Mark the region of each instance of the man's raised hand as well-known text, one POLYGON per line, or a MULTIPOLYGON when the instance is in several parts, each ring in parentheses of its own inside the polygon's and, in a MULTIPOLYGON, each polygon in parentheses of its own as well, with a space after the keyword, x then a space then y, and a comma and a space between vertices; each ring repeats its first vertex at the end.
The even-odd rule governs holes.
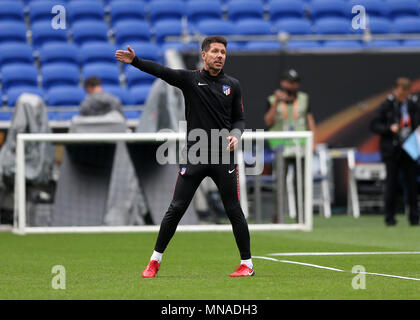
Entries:
POLYGON ((115 56, 117 60, 123 63, 127 64, 131 64, 135 56, 135 52, 128 44, 127 47, 128 51, 122 50, 117 50, 115 56))

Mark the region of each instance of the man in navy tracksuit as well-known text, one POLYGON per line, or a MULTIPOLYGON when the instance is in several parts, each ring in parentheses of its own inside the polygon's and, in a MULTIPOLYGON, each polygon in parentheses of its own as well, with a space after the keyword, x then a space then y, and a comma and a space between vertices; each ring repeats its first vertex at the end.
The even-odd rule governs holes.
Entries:
POLYGON ((419 220, 417 200, 417 164, 402 147, 404 142, 413 131, 418 129, 420 122, 420 115, 418 103, 416 96, 410 96, 411 81, 407 78, 400 77, 396 80, 395 87, 392 93, 388 97, 379 107, 375 115, 370 124, 371 130, 381 136, 380 145, 381 155, 386 167, 386 175, 384 201, 385 203, 385 223, 389 226, 394 226, 397 222, 395 218, 396 210, 397 188, 401 172, 402 174, 402 181, 406 189, 409 208, 409 221, 411 225, 419 225, 419 220))
MULTIPOLYGON (((232 225, 235 238, 241 257, 240 266, 229 276, 254 276, 250 250, 250 239, 248 226, 239 202, 238 169, 234 162, 233 151, 237 146, 245 125, 241 89, 239 81, 226 75, 223 70, 226 57, 227 40, 220 36, 206 37, 202 44, 202 58, 205 66, 200 70, 176 70, 165 67, 152 61, 144 60, 135 56, 135 52, 127 45, 128 51, 120 50, 116 51, 116 58, 120 61, 131 65, 145 72, 153 75, 182 90, 185 101, 185 115, 187 122, 187 138, 195 129, 206 133, 208 140, 207 148, 198 150, 207 161, 199 163, 193 162, 188 155, 186 163, 180 167, 172 201, 162 221, 154 251, 148 265, 141 275, 145 278, 155 277, 160 265, 162 255, 175 232, 178 224, 191 201, 197 188, 206 176, 212 177, 218 188, 228 217, 232 225), (221 144, 211 140, 212 130, 227 130, 232 133, 221 144), (228 161, 222 161, 227 156, 228 161)), ((187 140, 187 152, 192 149, 199 140, 191 141, 187 140)))

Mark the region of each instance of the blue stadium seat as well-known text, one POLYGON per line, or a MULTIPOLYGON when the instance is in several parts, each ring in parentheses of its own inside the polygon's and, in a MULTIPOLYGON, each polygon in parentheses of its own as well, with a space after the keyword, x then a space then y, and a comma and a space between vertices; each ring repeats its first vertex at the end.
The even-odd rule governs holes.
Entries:
POLYGON ((124 115, 126 119, 136 119, 140 118, 142 112, 138 110, 124 110, 124 115))
POLYGON ((401 33, 399 34, 406 33, 420 33, 420 17, 403 17, 399 18, 394 19, 394 29, 396 33, 401 33))
POLYGON ((167 42, 160 45, 160 52, 161 56, 164 56, 166 51, 166 50, 173 49, 177 50, 179 52, 183 51, 185 47, 183 43, 181 42, 167 42))
POLYGON ((24 22, 24 7, 22 3, 17 1, 8 0, 6 1, 0 1, 0 21, 4 22, 7 21, 11 21, 24 22))
POLYGON ((227 46, 227 50, 230 51, 239 51, 243 50, 244 46, 243 43, 239 42, 231 41, 229 41, 227 46))
POLYGON ((150 24, 145 21, 125 20, 119 22, 114 25, 113 30, 115 37, 117 45, 120 45, 124 43, 144 41, 145 42, 149 42, 151 38, 150 24))
POLYGON ((143 2, 134 0, 115 0, 110 3, 110 16, 112 24, 114 25, 118 22, 126 20, 144 20, 146 16, 145 5, 143 2))
POLYGON ((32 35, 33 45, 38 48, 48 43, 59 42, 67 42, 68 40, 67 30, 63 29, 52 29, 50 21, 40 21, 32 24, 32 35))
POLYGON ((321 43, 318 41, 309 41, 291 40, 293 41, 289 41, 286 45, 286 48, 289 50, 309 50, 318 49, 322 47, 321 43))
POLYGON ((351 21, 345 18, 323 18, 316 21, 314 27, 316 33, 321 34, 349 34, 351 31, 351 21))
POLYGON ((264 12, 264 8, 262 2, 258 1, 250 0, 238 0, 236 1, 232 1, 228 2, 227 7, 228 17, 230 21, 236 22, 241 20, 256 19, 263 19, 264 12))
POLYGON ((5 66, 1 69, 2 79, 2 86, 3 92, 13 87, 22 86, 29 86, 38 87, 38 79, 37 81, 38 72, 35 66, 31 65, 23 64, 12 64, 5 66))
POLYGON ((75 44, 82 45, 88 42, 108 42, 108 28, 105 22, 95 21, 81 21, 73 24, 72 29, 72 33, 75 44))
POLYGON ((226 35, 231 35, 235 33, 235 26, 231 21, 219 20, 208 20, 198 23, 197 28, 198 32, 204 35, 215 35, 213 34, 228 36, 226 35))
POLYGON ((134 87, 130 88, 130 92, 133 100, 133 104, 137 105, 141 105, 145 103, 148 96, 150 92, 151 86, 152 85, 145 84, 147 85, 143 85, 133 86, 134 87))
POLYGON ((22 22, 0 22, 0 43, 13 42, 20 42, 25 43, 26 41, 26 27, 24 23, 22 22))
POLYGON ((73 0, 72 0, 67 3, 67 10, 69 19, 71 23, 88 20, 89 21, 97 20, 98 21, 104 21, 104 8, 102 3, 98 1, 73 0))
POLYGON ((356 49, 358 50, 363 49, 363 45, 360 41, 354 40, 328 40, 323 42, 322 48, 333 50, 331 49, 338 50, 351 50, 356 49))
POLYGON ((387 0, 387 4, 389 12, 389 16, 391 19, 407 17, 418 17, 420 13, 419 1, 417 0, 387 0))
POLYGON ((167 42, 160 45, 160 53, 159 57, 160 61, 164 62, 165 60, 165 52, 170 49, 174 49, 178 51, 178 52, 187 51, 195 51, 200 52, 201 48, 197 42, 182 43, 180 42, 167 42))
POLYGON ((48 101, 48 105, 53 106, 78 106, 82 102, 85 97, 86 93, 81 87, 75 86, 63 86, 61 87, 55 87, 50 89, 47 93, 48 101))
POLYGON ((42 46, 39 53, 40 61, 43 66, 53 63, 63 63, 72 64, 78 67, 79 63, 79 51, 77 46, 73 44, 66 42, 54 42, 52 43, 48 43, 42 46))
POLYGON ((365 44, 366 49, 367 48, 374 49, 387 49, 392 48, 390 49, 400 48, 401 46, 401 42, 398 40, 373 40, 365 44))
POLYGON ((278 21, 275 24, 275 29, 279 32, 286 32, 290 34, 312 34, 312 28, 310 23, 308 19, 302 18, 288 18, 286 19, 282 19, 278 21))
POLYGON ((184 14, 185 10, 185 3, 180 0, 154 0, 149 3, 149 15, 151 23, 154 24, 159 21, 168 20, 181 20, 184 14))
POLYGON ((28 93, 35 94, 39 96, 43 99, 45 99, 45 95, 43 90, 35 86, 17 86, 19 87, 14 87, 8 90, 7 93, 7 105, 11 107, 15 106, 17 100, 22 93, 28 93))
POLYGON ((388 4, 386 1, 382 0, 351 0, 350 3, 350 7, 352 8, 357 5, 361 5, 365 8, 365 12, 368 14, 369 18, 376 17, 384 17, 386 18, 388 14, 388 4))
POLYGON ((382 158, 380 152, 356 152, 355 154, 355 158, 356 162, 361 163, 377 163, 382 162, 382 158))
POLYGON ((241 20, 236 23, 235 26, 236 33, 239 35, 269 35, 273 34, 272 27, 271 29, 271 24, 267 21, 260 19, 247 19, 245 20, 241 20))
POLYGON ((13 112, 7 111, 3 111, 1 112, 0 113, 0 121, 11 121, 13 117, 13 112))
POLYGON ((313 0, 311 3, 311 8, 312 10, 311 15, 314 20, 325 18, 342 17, 342 18, 347 17, 351 15, 351 9, 347 1, 341 0, 313 0))
POLYGON ((298 18, 304 18, 305 14, 305 7, 303 2, 299 0, 283 1, 285 0, 273 0, 269 2, 269 8, 270 20, 274 22, 278 21, 279 19, 298 18))
POLYGON ((13 63, 24 63, 32 65, 34 60, 31 46, 27 44, 23 43, 7 43, 3 44, 0 44, 0 67, 13 63))
POLYGON ((392 32, 392 27, 393 23, 389 19, 381 17, 369 17, 367 22, 367 26, 372 34, 387 34, 392 32))
POLYGON ((54 15, 52 12, 52 8, 56 5, 65 5, 65 1, 44 0, 41 0, 37 1, 31 1, 28 5, 28 10, 31 24, 33 24, 40 21, 46 21, 50 23, 54 15))
POLYGON ((73 117, 79 115, 79 111, 63 111, 65 110, 58 112, 53 112, 53 119, 50 120, 61 121, 71 121, 73 117))
POLYGON ((90 63, 110 63, 114 65, 116 61, 115 54, 116 48, 114 44, 103 42, 88 42, 80 47, 80 57, 82 65, 84 66, 90 63))
MULTIPOLYGON (((143 59, 155 61, 159 61, 160 54, 160 50, 159 46, 153 43, 149 43, 143 42, 138 43, 134 42, 135 43, 128 43, 130 46, 135 52, 136 56, 140 57, 143 59)), ((122 49, 126 50, 126 46, 122 46, 122 49)))
POLYGON ((408 39, 403 41, 402 42, 402 47, 407 48, 420 48, 420 40, 418 39, 408 39))
POLYGON ((132 67, 128 67, 130 68, 127 68, 125 73, 126 75, 126 79, 128 87, 130 88, 134 86, 141 85, 151 85, 156 79, 155 77, 147 73, 141 71, 136 68, 132 67))
POLYGON ((113 65, 106 63, 90 63, 83 68, 83 79, 85 80, 90 77, 95 76, 101 79, 103 85, 120 85, 119 74, 119 69, 117 63, 113 65))
POLYGON ((245 50, 254 51, 260 51, 277 50, 281 50, 282 46, 280 42, 276 41, 250 41, 245 44, 244 48, 245 50))
POLYGON ((188 23, 196 24, 202 21, 213 19, 222 19, 222 7, 220 3, 216 1, 210 0, 195 0, 187 2, 187 11, 188 23))
POLYGON ((161 43, 165 41, 165 37, 170 36, 181 36, 183 32, 183 27, 181 21, 177 20, 161 20, 155 24, 155 33, 156 41, 157 43, 161 43))
POLYGON ((49 64, 41 68, 41 72, 42 78, 43 88, 47 90, 53 87, 62 86, 78 86, 80 77, 78 67, 71 64, 57 63, 49 64))
POLYGON ((133 104, 133 103, 130 91, 126 88, 120 87, 122 86, 110 85, 107 85, 103 86, 103 91, 107 92, 119 98, 123 105, 129 105, 133 104))

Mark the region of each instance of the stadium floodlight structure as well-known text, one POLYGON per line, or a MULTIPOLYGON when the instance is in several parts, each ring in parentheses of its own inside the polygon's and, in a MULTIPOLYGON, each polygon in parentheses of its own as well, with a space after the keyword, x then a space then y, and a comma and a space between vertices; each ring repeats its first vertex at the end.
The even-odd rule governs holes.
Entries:
MULTIPOLYGON (((44 233, 94 233, 117 232, 155 232, 159 230, 160 225, 122 226, 41 226, 37 227, 29 226, 27 222, 25 166, 25 143, 32 142, 50 142, 54 144, 79 143, 91 143, 142 142, 181 142, 186 140, 186 134, 181 132, 159 132, 155 133, 74 133, 52 134, 17 134, 16 159, 14 221, 13 232, 17 234, 44 233)), ((249 230, 294 230, 311 231, 313 218, 313 184, 312 169, 304 170, 303 182, 304 190, 304 210, 303 219, 298 219, 297 223, 281 223, 249 224, 249 230)), ((312 168, 312 161, 313 135, 311 131, 257 132, 245 131, 242 137, 242 141, 264 141, 264 139, 290 139, 304 145, 304 162, 305 168, 312 168)), ((248 217, 248 205, 246 187, 245 164, 242 149, 237 152, 238 158, 240 200, 245 216, 248 217)), ((179 225, 177 231, 226 231, 231 230, 231 224, 200 224, 198 225, 179 225)))

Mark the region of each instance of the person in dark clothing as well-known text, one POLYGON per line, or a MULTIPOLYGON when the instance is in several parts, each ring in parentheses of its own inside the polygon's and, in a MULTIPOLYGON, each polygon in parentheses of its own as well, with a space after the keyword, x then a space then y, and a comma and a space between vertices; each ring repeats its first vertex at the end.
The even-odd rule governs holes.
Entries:
POLYGON ((153 75, 182 90, 185 101, 185 115, 187 122, 187 163, 180 167, 172 201, 161 223, 160 229, 153 254, 148 265, 141 275, 146 278, 155 277, 159 269, 162 255, 172 237, 196 190, 203 179, 207 176, 211 177, 219 189, 226 213, 232 225, 235 238, 241 257, 240 266, 229 276, 250 276, 254 275, 250 249, 250 239, 248 226, 239 202, 238 175, 238 169, 234 162, 233 152, 236 148, 245 126, 241 89, 239 81, 225 74, 223 68, 225 62, 227 42, 225 38, 218 36, 210 36, 203 40, 201 54, 204 64, 203 69, 194 71, 170 69, 152 61, 144 60, 135 56, 135 52, 127 45, 128 51, 120 50, 116 51, 116 58, 121 62, 132 65, 141 70, 153 75), (189 141, 190 137, 197 131, 205 132, 208 140, 207 148, 202 148, 198 151, 204 153, 207 161, 196 163, 192 159, 189 151, 194 150, 198 140, 189 141), (225 130, 231 132, 221 144, 211 138, 213 132, 225 130), (228 161, 220 163, 220 159, 227 153, 228 161), (215 152, 217 161, 213 161, 215 152))
POLYGON ((115 110, 119 112, 124 115, 121 105, 120 99, 108 93, 103 91, 102 83, 100 79, 96 77, 90 77, 85 80, 84 86, 86 91, 88 95, 82 102, 80 106, 80 115, 85 116, 104 115, 111 111, 115 110))
POLYGON ((419 225, 419 220, 417 202, 417 164, 407 153, 402 147, 403 143, 412 132, 417 129, 420 123, 418 105, 410 95, 411 81, 406 78, 398 78, 393 91, 378 109, 370 125, 372 131, 380 135, 380 149, 381 155, 386 167, 385 195, 385 224, 393 227, 396 223, 395 216, 396 210, 397 188, 401 170, 402 172, 402 180, 407 192, 408 203, 409 207, 409 221, 411 225, 419 225))

